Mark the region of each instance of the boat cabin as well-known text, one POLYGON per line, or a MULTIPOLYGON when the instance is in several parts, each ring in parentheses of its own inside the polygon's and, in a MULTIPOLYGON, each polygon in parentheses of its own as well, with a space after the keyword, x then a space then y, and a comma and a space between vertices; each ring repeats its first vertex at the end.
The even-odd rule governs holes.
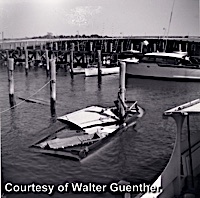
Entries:
POLYGON ((184 53, 170 53, 160 52, 157 52, 153 53, 149 53, 145 54, 143 58, 139 61, 145 63, 156 63, 160 66, 164 66, 187 67, 192 67, 196 68, 200 66, 200 63, 194 58, 188 56, 184 53))
POLYGON ((140 51, 134 50, 129 50, 121 52, 118 56, 118 59, 123 59, 132 58, 136 58, 140 60, 143 56, 143 55, 140 51))

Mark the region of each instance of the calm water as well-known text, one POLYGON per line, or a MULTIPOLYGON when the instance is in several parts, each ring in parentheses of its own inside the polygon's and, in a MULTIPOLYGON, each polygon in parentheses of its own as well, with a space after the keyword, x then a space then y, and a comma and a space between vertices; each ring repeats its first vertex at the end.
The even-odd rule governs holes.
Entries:
MULTIPOLYGON (((33 152, 28 146, 38 140, 45 134, 40 131, 52 124, 50 112, 50 107, 44 105, 24 102, 14 109, 1 114, 2 161, 2 165, 4 182, 8 181, 18 184, 28 184, 33 182, 43 184, 54 184, 56 185, 74 181, 83 182, 95 182, 105 184, 123 179, 133 182, 144 182, 148 183, 154 180, 164 168, 169 158, 172 151, 175 138, 175 122, 170 118, 166 120, 162 118, 162 113, 166 110, 175 106, 199 97, 200 89, 200 83, 196 82, 179 82, 144 79, 135 79, 133 78, 128 80, 126 95, 127 100, 137 100, 140 105, 145 109, 145 115, 138 123, 135 129, 131 128, 120 136, 116 138, 111 142, 82 163, 78 162, 33 152)), ((72 81, 69 74, 66 74, 60 69, 57 75, 57 115, 59 116, 72 111, 92 105, 112 106, 117 96, 119 79, 117 75, 103 77, 100 85, 96 77, 86 78, 82 75, 76 75, 72 81)), ((32 67, 27 78, 25 75, 24 69, 20 67, 16 67, 14 76, 15 80, 15 95, 17 104, 21 102, 17 97, 22 96, 26 98, 34 93, 49 81, 44 70, 41 68, 36 69, 32 67)), ((9 108, 7 70, 5 66, 0 66, 0 109, 3 111, 9 108)), ((78 198, 79 197, 87 198, 92 197, 122 197, 119 195, 114 195, 109 193, 99 194, 92 194, 54 193, 53 197, 61 198, 66 197, 78 198)), ((39 197, 48 197, 48 195, 42 194, 11 194, 6 196, 12 198, 39 197)), ((49 85, 33 96, 45 100, 49 101, 49 85)), ((191 126, 196 130, 198 118, 191 118, 194 124, 191 126)))

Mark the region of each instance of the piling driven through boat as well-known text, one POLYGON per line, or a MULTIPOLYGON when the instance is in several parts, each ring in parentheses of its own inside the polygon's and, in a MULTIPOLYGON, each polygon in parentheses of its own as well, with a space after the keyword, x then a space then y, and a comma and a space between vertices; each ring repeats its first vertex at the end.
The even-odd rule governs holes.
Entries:
POLYGON ((125 103, 125 74, 126 64, 123 62, 121 62, 120 73, 120 83, 118 97, 115 102, 115 106, 107 108, 98 106, 92 106, 67 114, 63 116, 59 117, 57 123, 51 127, 46 129, 41 133, 48 133, 48 131, 52 131, 50 135, 35 143, 31 147, 35 149, 40 152, 49 154, 62 156, 80 160, 92 153, 104 144, 109 141, 116 134, 120 134, 128 128, 135 125, 138 118, 142 117, 144 113, 143 109, 137 105, 137 101, 130 102, 129 106, 127 101, 125 103))
POLYGON ((126 75, 131 76, 147 77, 158 78, 181 79, 198 80, 200 80, 200 62, 196 59, 188 56, 184 53, 176 52, 172 53, 160 52, 152 52, 154 53, 149 53, 145 54, 143 58, 137 64, 133 62, 127 61, 127 66, 126 75))

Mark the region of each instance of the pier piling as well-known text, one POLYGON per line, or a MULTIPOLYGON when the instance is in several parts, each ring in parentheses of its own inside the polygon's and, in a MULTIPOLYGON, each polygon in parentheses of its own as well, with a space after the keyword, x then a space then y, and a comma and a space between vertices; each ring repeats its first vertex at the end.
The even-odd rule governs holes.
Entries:
POLYGON ((73 79, 74 72, 73 71, 73 67, 74 57, 73 59, 74 55, 74 43, 71 43, 70 57, 70 70, 71 78, 73 79))
POLYGON ((46 74, 48 78, 49 75, 49 61, 48 50, 45 50, 46 62, 46 74))
POLYGON ((26 47, 25 52, 25 74, 28 75, 29 64, 28 63, 28 51, 26 47))
POLYGON ((16 104, 14 96, 14 73, 13 75, 14 71, 14 59, 12 58, 8 58, 8 73, 9 89, 9 96, 10 106, 12 107, 16 104))
POLYGON ((123 118, 125 114, 124 103, 125 105, 125 77, 126 67, 126 63, 124 62, 120 62, 120 67, 119 82, 120 80, 119 85, 119 89, 120 105, 120 114, 121 118, 123 118))
POLYGON ((55 59, 51 59, 50 61, 51 71, 51 75, 50 90, 50 103, 51 113, 52 117, 55 117, 56 115, 56 70, 55 59))
POLYGON ((101 56, 101 50, 97 50, 98 54, 98 76, 99 80, 101 77, 101 73, 102 73, 101 69, 102 65, 101 56))
POLYGON ((120 51, 123 52, 123 44, 124 44, 122 40, 121 45, 121 47, 120 51))

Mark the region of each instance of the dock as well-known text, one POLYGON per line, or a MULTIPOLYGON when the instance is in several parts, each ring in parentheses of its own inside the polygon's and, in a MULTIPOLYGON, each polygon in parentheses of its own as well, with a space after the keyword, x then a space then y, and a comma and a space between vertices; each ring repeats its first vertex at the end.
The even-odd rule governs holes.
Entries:
POLYGON ((143 53, 162 51, 170 52, 175 51, 181 51, 188 52, 188 55, 193 56, 200 56, 200 37, 168 37, 170 38, 162 37, 148 36, 138 37, 134 36, 126 37, 102 37, 98 36, 94 37, 69 37, 62 36, 58 37, 47 38, 17 39, 5 39, 0 41, 0 60, 5 60, 9 57, 10 58, 14 58, 15 63, 25 63, 30 66, 35 66, 41 64, 46 64, 48 54, 48 58, 54 57, 56 60, 56 65, 59 67, 58 65, 70 65, 72 60, 74 64, 74 67, 79 66, 85 67, 89 64, 94 64, 92 63, 97 62, 98 56, 97 50, 101 50, 102 60, 109 60, 111 65, 112 64, 116 63, 119 54, 124 51, 129 50, 137 50, 143 53), (73 56, 71 59, 71 53, 73 47, 73 56))

